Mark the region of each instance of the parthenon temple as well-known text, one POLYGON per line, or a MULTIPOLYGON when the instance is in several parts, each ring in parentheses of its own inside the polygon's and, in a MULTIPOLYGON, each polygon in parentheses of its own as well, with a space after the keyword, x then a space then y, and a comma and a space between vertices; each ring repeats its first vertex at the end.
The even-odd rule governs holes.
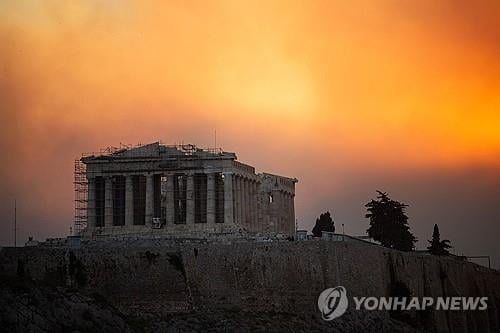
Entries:
POLYGON ((192 232, 202 232, 223 233, 239 231, 288 235, 293 235, 295 228, 294 200, 296 179, 265 173, 256 173, 254 167, 237 161, 236 154, 218 149, 202 149, 192 145, 165 145, 157 142, 132 148, 117 149, 111 152, 82 157, 81 161, 85 167, 85 175, 88 188, 86 200, 86 227, 81 234, 85 236, 105 235, 164 234, 188 234, 192 232))

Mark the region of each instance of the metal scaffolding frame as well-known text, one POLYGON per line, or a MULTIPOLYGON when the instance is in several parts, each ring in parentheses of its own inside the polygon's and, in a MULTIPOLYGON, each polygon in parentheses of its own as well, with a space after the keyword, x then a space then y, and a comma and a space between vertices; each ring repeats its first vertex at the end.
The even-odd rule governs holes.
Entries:
POLYGON ((74 166, 74 209, 74 226, 73 230, 74 234, 77 234, 84 230, 87 225, 87 221, 88 187, 88 182, 86 176, 86 167, 84 163, 80 159, 76 159, 74 166))

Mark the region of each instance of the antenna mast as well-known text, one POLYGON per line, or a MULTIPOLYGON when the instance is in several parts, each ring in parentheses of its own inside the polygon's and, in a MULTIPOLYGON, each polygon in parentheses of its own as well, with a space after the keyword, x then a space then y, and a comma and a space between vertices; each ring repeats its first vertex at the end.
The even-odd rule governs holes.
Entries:
POLYGON ((14 207, 14 247, 17 247, 17 202, 15 198, 14 207))

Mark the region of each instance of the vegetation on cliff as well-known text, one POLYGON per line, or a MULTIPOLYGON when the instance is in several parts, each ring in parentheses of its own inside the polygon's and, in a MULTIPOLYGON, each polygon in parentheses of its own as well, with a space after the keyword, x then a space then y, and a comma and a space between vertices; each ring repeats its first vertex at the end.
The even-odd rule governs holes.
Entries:
POLYGON ((314 237, 321 237, 321 235, 323 231, 330 232, 335 232, 335 227, 334 222, 331 216, 330 212, 326 211, 328 212, 320 214, 320 217, 316 219, 316 223, 313 229, 312 230, 314 237))
POLYGON ((366 205, 367 209, 367 213, 365 217, 370 219, 370 226, 367 230, 368 235, 386 247, 404 251, 409 251, 413 250, 417 238, 410 232, 410 228, 408 224, 408 217, 405 211, 408 205, 396 201, 389 198, 388 193, 377 191, 378 195, 376 200, 372 200, 366 205))
POLYGON ((435 224, 434 227, 433 231, 432 240, 427 241, 431 244, 427 248, 431 254, 438 255, 449 255, 449 251, 447 250, 451 248, 450 241, 446 239, 441 241, 440 236, 439 228, 437 224, 435 224))

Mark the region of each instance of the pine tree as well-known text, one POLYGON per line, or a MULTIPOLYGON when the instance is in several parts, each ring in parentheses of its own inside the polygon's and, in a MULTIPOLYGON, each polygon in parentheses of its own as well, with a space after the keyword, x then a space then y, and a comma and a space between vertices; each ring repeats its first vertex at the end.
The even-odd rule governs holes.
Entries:
POLYGON ((316 223, 313 229, 312 230, 314 237, 321 237, 322 231, 335 232, 335 227, 334 222, 330 214, 331 213, 327 211, 326 213, 320 214, 320 217, 316 219, 316 223))
POLYGON ((450 241, 448 240, 440 240, 440 234, 439 229, 437 224, 435 224, 434 227, 432 236, 432 240, 428 241, 430 245, 427 248, 431 254, 438 255, 449 255, 449 253, 448 249, 451 248, 450 241))
POLYGON ((368 235, 375 240, 380 242, 383 246, 404 251, 409 251, 413 250, 416 239, 410 231, 408 223, 408 218, 405 212, 407 205, 393 200, 385 192, 377 191, 378 195, 376 200, 372 200, 366 205, 368 213, 364 216, 370 219, 370 226, 367 230, 368 235))

